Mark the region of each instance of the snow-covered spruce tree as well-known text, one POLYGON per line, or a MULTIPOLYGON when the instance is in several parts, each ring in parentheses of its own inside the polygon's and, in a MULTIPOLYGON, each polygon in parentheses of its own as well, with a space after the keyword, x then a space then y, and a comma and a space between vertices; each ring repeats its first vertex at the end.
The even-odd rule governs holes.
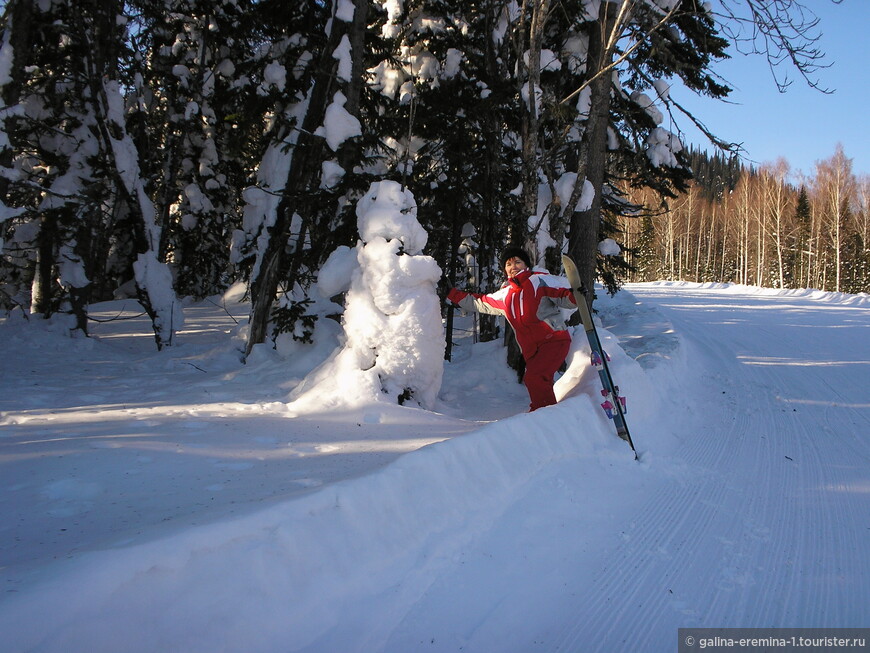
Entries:
POLYGON ((21 161, 16 162, 15 131, 23 122, 24 106, 19 102, 25 81, 25 70, 32 51, 30 37, 33 1, 11 0, 0 18, 0 309, 22 307, 28 303, 29 288, 26 288, 32 267, 32 258, 27 246, 32 239, 26 232, 34 222, 27 214, 26 207, 33 202, 34 190, 14 183, 22 176, 21 161))
POLYGON ((22 249, 32 242, 33 270, 19 270, 19 278, 31 278, 30 311, 48 317, 61 310, 75 314, 74 328, 87 332, 86 306, 90 299, 93 278, 100 276, 105 250, 105 206, 111 184, 106 181, 104 149, 99 139, 93 80, 100 73, 114 42, 115 18, 88 4, 73 8, 69 3, 59 2, 49 6, 31 5, 25 21, 16 22, 14 17, 23 14, 20 3, 10 9, 11 33, 23 28, 30 38, 37 37, 20 58, 10 52, 13 69, 23 65, 30 75, 8 78, 15 90, 6 96, 21 109, 13 120, 13 144, 18 156, 13 173, 7 176, 6 196, 16 202, 22 221, 17 224, 13 242, 22 249))
MULTIPOLYGON (((610 229, 618 215, 638 215, 668 207, 666 203, 680 192, 685 192, 692 173, 679 136, 679 123, 674 114, 677 106, 670 94, 673 78, 680 78, 684 86, 694 92, 714 97, 724 97, 731 89, 716 81, 709 71, 711 64, 725 56, 726 41, 718 35, 711 15, 704 11, 694 11, 684 3, 661 2, 636 11, 635 18, 645 37, 626 49, 624 67, 618 64, 619 82, 614 83, 611 112, 620 118, 612 119, 611 127, 619 146, 612 149, 606 169, 601 212, 601 235, 617 237, 610 229), (616 189, 626 186, 652 189, 659 201, 656 205, 634 208, 616 189)), ((608 267, 624 265, 621 257, 599 257, 599 276, 610 291, 614 291, 622 274, 608 267)))
POLYGON ((237 172, 241 163, 233 159, 232 132, 239 130, 240 111, 257 116, 256 102, 239 104, 248 84, 238 83, 235 62, 250 59, 249 44, 253 36, 241 31, 252 26, 243 22, 244 12, 252 11, 248 3, 218 3, 202 0, 174 0, 162 6, 137 1, 137 29, 132 39, 137 51, 135 87, 147 111, 136 115, 136 123, 148 125, 142 140, 159 146, 139 149, 148 160, 142 162, 156 181, 152 193, 163 232, 162 251, 174 268, 178 293, 201 297, 221 291, 228 284, 230 239, 238 211, 238 190, 243 180, 237 172))
POLYGON ((715 57, 722 57, 725 41, 717 37, 711 20, 694 2, 659 1, 641 3, 598 3, 596 14, 588 11, 583 22, 576 26, 578 47, 572 47, 582 83, 561 99, 558 106, 574 105, 579 119, 573 128, 581 135, 574 149, 577 174, 572 194, 551 221, 565 225, 568 235, 568 251, 577 261, 583 283, 590 288, 596 276, 608 277, 599 248, 602 232, 603 219, 609 214, 636 212, 636 207, 625 203, 616 189, 619 179, 629 179, 632 184, 654 188, 665 194, 688 177, 679 138, 663 127, 665 109, 670 102, 668 78, 680 75, 690 88, 714 95, 724 94, 728 88, 712 85, 712 79, 702 73, 715 57), (591 200, 578 203, 585 191, 591 194, 591 200))
POLYGON ((435 288, 442 272, 433 258, 422 254, 428 235, 417 219, 417 206, 412 193, 395 181, 385 180, 374 183, 356 205, 357 224, 360 240, 354 249, 338 248, 323 268, 318 283, 329 294, 346 289, 346 307, 342 321, 346 337, 345 346, 301 383, 291 396, 302 408, 311 397, 321 411, 323 406, 357 405, 361 400, 417 405, 431 410, 435 405, 442 381, 444 342, 439 301, 435 288))
POLYGON ((237 262, 250 257, 252 308, 246 353, 266 337, 270 318, 277 317, 282 329, 294 331, 293 322, 306 317, 307 290, 317 270, 338 242, 350 242, 353 225, 347 194, 359 185, 357 161, 363 152, 355 139, 363 134, 358 117, 363 81, 363 56, 369 7, 369 0, 339 0, 329 3, 260 3, 261 9, 268 5, 270 25, 276 30, 261 62, 264 72, 263 90, 274 98, 273 118, 269 125, 268 143, 259 166, 256 183, 245 191, 244 227, 233 237, 237 262), (276 294, 281 297, 275 314, 276 294))
POLYGON ((357 204, 358 228, 362 242, 358 247, 359 273, 354 277, 348 295, 344 319, 347 329, 348 343, 362 360, 364 369, 376 369, 383 393, 401 403, 412 402, 430 410, 434 407, 441 384, 444 344, 439 303, 435 287, 442 274, 433 258, 422 254, 428 236, 417 220, 417 207, 412 194, 393 181, 374 182, 369 192, 357 204))
MULTIPOLYGON (((436 3, 405 3, 392 19, 400 39, 396 64, 377 71, 391 82, 382 84, 398 95, 402 109, 390 131, 398 146, 399 172, 419 201, 424 225, 440 225, 432 234, 442 261, 456 248, 443 244, 462 222, 451 217, 465 212, 479 232, 484 263, 508 240, 525 243, 542 263, 549 248, 549 267, 558 268, 567 228, 579 210, 601 214, 604 206, 634 211, 605 182, 605 164, 617 167, 608 155, 607 145, 620 145, 611 126, 611 71, 607 69, 598 109, 598 123, 590 111, 592 90, 588 88, 567 102, 562 100, 605 66, 589 66, 591 34, 601 32, 599 9, 609 18, 600 2, 563 2, 555 12, 547 1, 513 4, 497 2, 457 3, 444 1, 436 3), (589 180, 586 173, 591 161, 597 167, 589 180)), ((638 132, 645 136, 655 125, 644 112, 638 132)), ((596 223, 591 269, 599 258, 597 247, 600 229, 596 223)), ((647 168, 654 168, 652 160, 634 157, 647 168)), ((657 183, 656 174, 644 171, 648 183, 657 183)), ((628 110, 638 111, 627 94, 628 110)), ((621 162, 624 173, 638 174, 621 162)))
POLYGON ((133 271, 139 301, 150 317, 158 349, 173 345, 175 332, 183 323, 183 310, 175 292, 171 270, 165 261, 162 226, 150 192, 152 185, 145 166, 147 159, 139 150, 128 125, 128 117, 136 115, 137 96, 134 88, 132 96, 128 97, 123 90, 133 85, 122 77, 120 42, 126 43, 127 16, 121 12, 123 3, 102 3, 92 0, 105 17, 106 25, 112 24, 126 33, 123 41, 103 41, 117 44, 117 48, 104 61, 99 74, 90 75, 97 126, 115 196, 115 210, 125 217, 135 232, 133 271))
MULTIPOLYGON (((4 224, 5 264, 13 268, 4 272, 8 294, 17 296, 16 301, 28 304, 31 311, 47 317, 58 307, 56 286, 53 282, 58 249, 56 216, 41 214, 38 209, 54 179, 60 176, 60 167, 52 168, 47 165, 44 157, 46 146, 54 152, 56 124, 61 119, 52 115, 50 122, 38 119, 51 114, 49 94, 56 89, 45 67, 62 57, 54 50, 60 38, 52 16, 41 10, 30 0, 16 0, 7 6, 4 16, 3 54, 6 73, 4 80, 4 130, 7 140, 3 178, 4 204, 16 208, 17 218, 4 224)), ((54 104, 64 105, 63 97, 54 104)), ((59 153, 55 160, 64 159, 63 154, 59 153)))
MULTIPOLYGON (((528 217, 523 208, 522 159, 522 112, 518 111, 517 103, 522 94, 518 90, 513 72, 516 68, 516 50, 508 28, 516 7, 509 3, 487 1, 484 13, 472 30, 462 32, 468 36, 479 33, 484 34, 478 46, 469 49, 468 56, 471 78, 480 89, 480 102, 473 106, 477 120, 473 130, 479 131, 484 156, 475 162, 475 167, 480 170, 478 184, 485 189, 480 193, 482 210, 477 228, 479 246, 478 259, 480 263, 480 292, 494 291, 503 282, 503 271, 498 264, 499 253, 508 242, 521 242, 526 236, 528 217)), ((487 320, 481 318, 481 336, 486 337, 487 320)))
MULTIPOLYGON (((628 73, 633 63, 617 45, 624 36, 641 41, 652 38, 662 19, 674 17, 656 5, 579 1, 560 4, 557 12, 547 1, 513 4, 481 2, 470 5, 447 2, 406 4, 395 21, 402 29, 400 80, 408 108, 408 136, 411 140, 413 173, 406 177, 421 206, 425 225, 431 209, 446 235, 453 231, 449 217, 457 208, 474 216, 474 206, 455 197, 476 198, 486 187, 504 199, 478 205, 491 207, 477 233, 493 228, 502 239, 492 249, 501 248, 506 240, 525 243, 539 261, 557 270, 567 234, 570 251, 586 261, 590 285, 596 271, 606 273, 606 257, 599 255, 598 242, 603 237, 601 221, 608 211, 637 212, 616 190, 616 182, 624 178, 665 190, 688 175, 679 156, 680 141, 660 128, 662 116, 649 107, 649 97, 632 93, 661 85, 650 74, 628 73), (620 75, 627 76, 628 91, 619 83, 620 75), (448 80, 443 71, 459 71, 448 80), (443 204, 436 192, 445 189, 443 204)), ((686 56, 676 56, 663 44, 645 56, 670 61, 674 67, 693 65, 686 56)), ((707 31, 711 52, 724 45, 707 31)), ((709 52, 701 48, 700 61, 709 62, 709 52)), ((439 247, 437 251, 452 251, 453 247, 439 247)))
POLYGON ((139 171, 138 155, 126 128, 123 99, 119 82, 125 25, 120 2, 58 0, 51 3, 35 3, 25 25, 34 44, 26 60, 14 58, 15 65, 26 65, 28 74, 18 89, 18 103, 25 108, 16 121, 12 146, 16 150, 19 175, 11 180, 7 196, 16 196, 25 222, 16 229, 16 242, 24 243, 23 231, 32 237, 35 263, 32 274, 31 311, 47 315, 66 305, 76 314, 76 327, 86 330, 85 306, 91 298, 92 280, 105 278, 105 266, 111 246, 110 236, 116 216, 130 214, 139 256, 133 265, 143 305, 152 317, 158 348, 170 343, 183 314, 175 298, 168 268, 156 258, 160 232, 139 171))
MULTIPOLYGON (((690 174, 679 137, 680 104, 670 96, 671 79, 679 77, 690 91, 721 98, 730 90, 709 72, 715 61, 724 57, 728 43, 720 34, 728 20, 738 20, 735 7, 745 8, 750 20, 770 41, 770 47, 783 47, 800 56, 802 47, 789 42, 790 11, 800 13, 800 3, 788 0, 779 3, 735 2, 725 11, 715 11, 719 3, 703 4, 690 0, 657 0, 606 2, 583 0, 559 4, 557 11, 545 0, 514 5, 507 14, 506 29, 514 49, 516 80, 522 100, 517 109, 523 113, 523 204, 530 219, 529 245, 553 244, 551 263, 556 262, 564 234, 587 287, 597 277, 615 279, 606 268, 616 260, 600 255, 599 241, 615 235, 606 231, 614 216, 638 211, 618 193, 619 182, 652 188, 665 198, 681 188, 690 174), (569 175, 573 176, 573 189, 564 194, 569 175), (784 21, 782 33, 776 31, 776 20, 784 21), (785 10, 776 15, 773 4, 785 10)), ((731 146, 709 134, 713 142, 727 149, 731 146)), ((683 120, 699 122, 692 115, 684 115, 683 120)))
MULTIPOLYGON (((522 221, 519 196, 511 193, 520 180, 519 119, 515 99, 517 91, 506 71, 510 64, 506 39, 493 39, 493 28, 505 11, 503 3, 411 2, 404 4, 404 12, 393 15, 391 23, 396 34, 395 58, 381 61, 373 72, 372 86, 398 106, 378 120, 378 133, 387 134, 391 147, 387 161, 394 175, 412 190, 421 207, 420 220, 431 234, 429 248, 449 272, 454 266, 463 225, 470 223, 476 231, 477 256, 483 263, 475 290, 493 291, 502 281, 493 264, 514 222, 522 221)), ((487 321, 481 335, 485 339, 494 335, 494 321, 487 321)))

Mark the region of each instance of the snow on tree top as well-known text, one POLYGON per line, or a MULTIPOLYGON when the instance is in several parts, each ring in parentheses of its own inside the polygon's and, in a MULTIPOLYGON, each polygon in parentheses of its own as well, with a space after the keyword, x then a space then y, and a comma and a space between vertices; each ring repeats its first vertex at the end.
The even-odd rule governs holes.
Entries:
POLYGON ((412 255, 420 254, 427 243, 428 235, 417 219, 417 205, 412 193, 395 181, 386 180, 372 184, 364 197, 359 200, 356 209, 359 233, 362 240, 367 243, 379 237, 389 240, 397 239, 402 242, 405 252, 412 255))

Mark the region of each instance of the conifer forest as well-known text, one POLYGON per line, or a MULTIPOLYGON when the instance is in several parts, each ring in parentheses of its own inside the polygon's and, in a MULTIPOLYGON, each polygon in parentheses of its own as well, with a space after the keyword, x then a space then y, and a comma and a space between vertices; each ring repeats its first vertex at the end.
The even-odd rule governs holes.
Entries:
POLYGON ((151 319, 157 348, 172 346, 186 298, 205 299, 243 281, 251 302, 246 350, 285 331, 304 341, 322 316, 315 295, 317 275, 335 249, 357 244, 355 202, 377 181, 393 179, 412 192, 428 241, 426 251, 444 271, 443 283, 488 293, 501 285, 497 254, 507 243, 523 244, 544 267, 558 272, 561 250, 573 256, 588 287, 598 279, 611 291, 627 280, 677 279, 868 292, 868 180, 854 175, 844 149, 822 154, 813 175, 795 183, 785 161, 749 167, 726 136, 706 132, 702 118, 682 109, 680 93, 726 99, 731 89, 715 70, 732 44, 793 67, 793 73, 812 83, 825 57, 816 47, 817 24, 808 3, 795 0, 283 0, 4 0, 0 28, 0 311, 20 311, 31 319, 66 319, 72 332, 88 333, 88 305, 116 297, 136 297, 151 319), (691 124, 708 134, 709 150, 688 150, 681 130, 691 124))

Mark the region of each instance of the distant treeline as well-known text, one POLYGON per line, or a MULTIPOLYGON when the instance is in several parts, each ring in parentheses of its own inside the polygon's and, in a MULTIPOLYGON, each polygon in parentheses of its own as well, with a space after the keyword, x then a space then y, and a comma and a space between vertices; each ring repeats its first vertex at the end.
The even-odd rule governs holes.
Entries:
MULTIPOLYGON (((777 288, 812 288, 853 293, 870 291, 870 250, 870 177, 855 175, 841 145, 830 158, 818 162, 811 177, 792 179, 787 161, 782 160, 757 167, 743 165, 737 158, 692 151, 690 157, 694 178, 687 191, 670 201, 668 207, 640 218, 621 218, 620 225, 628 252, 625 258, 634 266, 629 278, 637 282, 658 279, 704 282, 729 282, 777 288)), ((628 192, 637 203, 651 200, 645 191, 628 192)))

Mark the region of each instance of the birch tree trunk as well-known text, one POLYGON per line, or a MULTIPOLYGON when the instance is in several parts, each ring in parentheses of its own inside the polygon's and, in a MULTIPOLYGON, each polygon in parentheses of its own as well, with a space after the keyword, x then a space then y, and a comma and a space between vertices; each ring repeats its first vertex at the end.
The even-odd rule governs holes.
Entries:
POLYGON ((855 179, 852 173, 852 161, 845 156, 842 146, 838 145, 834 155, 829 159, 818 163, 816 169, 816 181, 817 195, 820 200, 823 219, 826 221, 833 259, 834 284, 832 289, 839 293, 842 289, 842 269, 843 265, 842 254, 844 237, 843 230, 844 217, 848 209, 848 204, 854 200, 855 186, 855 179))

